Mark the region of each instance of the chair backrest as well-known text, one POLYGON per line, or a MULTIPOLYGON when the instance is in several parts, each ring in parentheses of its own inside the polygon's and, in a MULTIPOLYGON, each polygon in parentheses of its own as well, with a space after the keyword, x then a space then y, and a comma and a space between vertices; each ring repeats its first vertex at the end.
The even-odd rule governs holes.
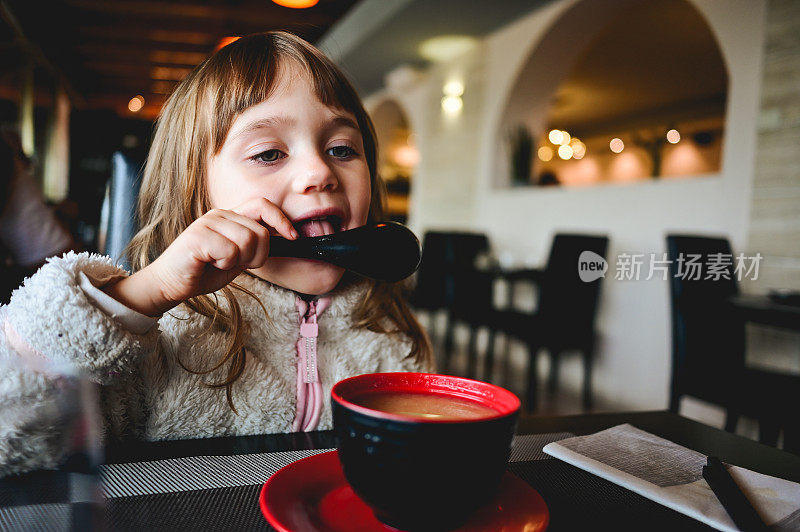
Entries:
POLYGON ((723 378, 723 374, 743 369, 745 347, 744 322, 731 313, 728 300, 739 293, 734 271, 733 258, 730 244, 727 239, 692 235, 668 235, 666 239, 668 258, 670 262, 670 288, 673 350, 673 379, 686 370, 696 375, 709 371, 709 387, 715 379, 723 378))
POLYGON ((452 281, 452 299, 448 301, 458 314, 470 313, 477 311, 485 313, 491 309, 493 281, 492 276, 477 269, 476 263, 478 256, 489 251, 489 240, 486 234, 478 233, 452 233, 450 237, 450 256, 452 260, 450 274, 452 281))
POLYGON ((131 267, 124 253, 126 247, 138 230, 138 222, 136 214, 136 208, 141 182, 141 173, 143 161, 135 156, 118 151, 112 155, 112 174, 108 184, 108 189, 103 207, 105 223, 101 223, 101 233, 105 236, 100 250, 126 269, 131 267))
POLYGON ((559 233, 554 237, 540 289, 538 311, 540 318, 549 326, 568 335, 592 335, 597 311, 600 288, 602 278, 589 282, 582 281, 579 276, 579 258, 584 251, 590 251, 605 259, 608 245, 608 237, 579 234, 567 234, 559 233))
POLYGON ((475 261, 478 255, 488 250, 489 242, 486 235, 478 233, 429 231, 424 234, 422 256, 413 300, 417 307, 431 309, 448 308, 454 305, 458 297, 457 292, 464 293, 456 288, 457 282, 461 287, 469 283, 467 278, 474 270, 475 261))

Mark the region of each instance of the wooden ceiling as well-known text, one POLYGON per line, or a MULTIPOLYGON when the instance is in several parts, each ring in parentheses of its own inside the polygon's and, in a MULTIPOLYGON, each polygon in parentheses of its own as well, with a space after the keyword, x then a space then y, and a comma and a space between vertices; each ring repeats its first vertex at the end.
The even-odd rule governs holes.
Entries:
POLYGON ((266 0, 1 0, 6 12, 0 32, 0 60, 4 66, 0 75, 0 96, 7 99, 19 90, 21 69, 30 56, 38 57, 37 77, 62 76, 70 87, 74 102, 80 108, 110 108, 125 116, 153 118, 177 82, 210 54, 223 37, 279 29, 291 31, 312 42, 317 40, 355 4, 357 0, 320 0, 316 6, 305 9, 286 8, 266 0), (145 109, 132 114, 127 107, 129 100, 138 94, 145 98, 145 109), (43 62, 49 63, 56 68, 43 68, 43 62), (26 36, 23 42, 19 38, 19 30, 26 36))

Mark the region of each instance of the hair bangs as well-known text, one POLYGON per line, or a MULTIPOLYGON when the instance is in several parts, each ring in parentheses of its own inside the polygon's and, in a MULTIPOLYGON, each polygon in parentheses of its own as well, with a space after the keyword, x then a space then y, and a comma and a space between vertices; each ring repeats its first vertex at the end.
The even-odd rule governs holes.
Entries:
POLYGON ((218 154, 237 115, 247 109, 267 99, 272 93, 280 64, 280 59, 276 52, 273 40, 262 34, 257 34, 242 38, 224 47, 208 60, 208 83, 206 91, 213 110, 210 114, 212 153, 218 154))
MULTIPOLYGON (((313 84, 314 95, 326 106, 343 110, 353 114, 364 137, 373 134, 371 123, 354 88, 338 68, 318 50, 292 34, 278 32, 247 35, 224 47, 208 59, 206 67, 208 100, 214 104, 209 119, 213 123, 210 142, 214 154, 219 152, 237 115, 270 97, 273 91, 281 69, 299 68, 301 73, 313 84)), ((366 154, 369 162, 376 154, 372 143, 368 143, 370 153, 366 154)), ((370 164, 370 172, 374 175, 376 169, 370 164)))

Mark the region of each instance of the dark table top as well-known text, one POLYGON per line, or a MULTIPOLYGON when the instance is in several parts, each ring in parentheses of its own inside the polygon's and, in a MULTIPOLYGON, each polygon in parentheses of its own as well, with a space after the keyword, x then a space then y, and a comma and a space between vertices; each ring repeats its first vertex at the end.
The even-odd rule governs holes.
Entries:
MULTIPOLYGON (((519 422, 517 434, 527 434, 569 432, 580 435, 593 433, 623 423, 627 423, 707 455, 716 455, 724 461, 763 473, 800 483, 800 457, 665 411, 642 412, 550 417, 522 417, 519 422)), ((158 442, 141 442, 109 446, 106 457, 108 463, 132 462, 201 455, 225 455, 329 448, 336 447, 335 439, 332 431, 321 432, 230 437, 158 442)))
POLYGON ((730 304, 734 311, 748 322, 800 331, 800 306, 781 303, 766 295, 739 295, 729 299, 730 304))
MULTIPOLYGON (((511 463, 508 468, 540 492, 551 510, 551 530, 579 530, 606 524, 621 530, 638 530, 645 526, 650 530, 707 530, 707 526, 556 459, 511 463)), ((623 423, 627 423, 703 453, 719 456, 723 461, 800 483, 800 456, 793 455, 667 412, 657 411, 553 417, 523 417, 518 424, 518 434, 564 433, 588 434, 623 423)), ((220 489, 200 489, 192 491, 110 499, 104 515, 111 520, 112 528, 166 530, 208 528, 212 522, 220 529, 231 528, 231 523, 248 523, 237 528, 264 530, 268 528, 256 505, 260 485, 220 489)), ((336 447, 332 431, 321 432, 214 438, 176 441, 115 443, 108 446, 106 460, 110 463, 138 462, 191 456, 263 453, 336 447)), ((68 481, 55 472, 36 472, 29 474, 0 480, 0 515, 4 506, 19 504, 24 492, 34 491, 38 481, 42 497, 53 499, 55 494, 68 491, 68 481)), ((72 523, 82 530, 82 525, 95 519, 97 507, 81 503, 72 505, 72 523)))

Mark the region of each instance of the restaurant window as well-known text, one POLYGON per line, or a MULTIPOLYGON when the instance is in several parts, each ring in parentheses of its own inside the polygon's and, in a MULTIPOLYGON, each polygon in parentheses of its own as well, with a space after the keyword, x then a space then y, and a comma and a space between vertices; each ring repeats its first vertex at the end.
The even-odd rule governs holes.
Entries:
POLYGON ((639 3, 586 0, 578 4, 556 22, 533 51, 515 84, 502 125, 508 181, 513 184, 570 187, 718 174, 721 168, 728 76, 720 48, 707 22, 694 6, 684 0, 665 0, 639 3))
POLYGON ((391 220, 405 223, 408 216, 409 195, 413 173, 419 160, 419 155, 409 123, 403 110, 394 100, 388 99, 379 103, 371 114, 377 137, 379 150, 378 169, 380 175, 385 181, 387 188, 387 215, 391 220))

